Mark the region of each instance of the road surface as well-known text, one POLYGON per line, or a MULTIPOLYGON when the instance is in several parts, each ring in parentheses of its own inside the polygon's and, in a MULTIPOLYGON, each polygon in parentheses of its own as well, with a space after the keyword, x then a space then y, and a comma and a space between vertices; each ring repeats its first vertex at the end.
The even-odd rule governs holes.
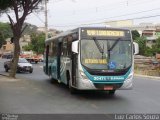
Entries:
MULTIPOLYGON (((65 85, 57 83, 55 84, 51 83, 47 76, 43 72, 42 67, 43 63, 39 63, 37 64, 33 64, 34 70, 32 74, 28 73, 21 73, 17 74, 17 79, 7 79, 1 76, 0 77, 0 113, 31 113, 29 114, 37 113, 39 114, 44 113, 66 113, 81 114, 85 113, 90 114, 94 114, 125 113, 160 113, 160 79, 149 78, 139 77, 134 77, 134 90, 122 90, 116 91, 116 95, 112 97, 108 96, 106 92, 83 91, 75 95, 71 95, 68 89, 65 85)), ((0 59, 0 74, 6 74, 3 68, 3 64, 4 60, 0 59)))

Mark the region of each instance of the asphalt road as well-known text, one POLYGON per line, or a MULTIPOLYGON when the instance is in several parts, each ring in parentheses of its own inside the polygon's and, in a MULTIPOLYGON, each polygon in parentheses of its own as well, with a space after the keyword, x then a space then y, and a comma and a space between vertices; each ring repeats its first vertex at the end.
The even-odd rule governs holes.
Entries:
MULTIPOLYGON (((23 73, 17 74, 17 78, 22 78, 20 79, 14 80, 5 79, 0 75, 0 113, 31 113, 29 114, 37 113, 39 114, 44 113, 76 113, 80 114, 81 113, 89 114, 108 113, 106 114, 113 113, 160 113, 160 79, 138 77, 134 77, 134 90, 122 90, 116 91, 116 95, 112 97, 108 96, 106 92, 87 91, 83 91, 75 95, 71 95, 68 89, 65 85, 57 83, 55 84, 51 83, 47 76, 43 74, 42 63, 33 64, 34 70, 32 74, 28 73, 23 73)), ((0 59, 0 74, 6 74, 3 68, 3 64, 4 60, 0 59)))

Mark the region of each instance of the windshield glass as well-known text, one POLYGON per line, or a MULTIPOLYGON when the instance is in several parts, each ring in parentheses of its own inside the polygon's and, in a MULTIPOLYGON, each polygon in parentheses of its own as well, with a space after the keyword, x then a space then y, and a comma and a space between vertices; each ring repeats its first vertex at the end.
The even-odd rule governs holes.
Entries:
POLYGON ((25 59, 19 59, 19 62, 17 63, 27 63, 29 62, 25 59))
POLYGON ((87 40, 81 40, 81 61, 84 66, 90 69, 99 69, 112 70, 125 69, 131 66, 132 61, 131 57, 132 59, 131 41, 129 40, 127 41, 122 39, 112 40, 98 40, 98 38, 95 42, 95 40, 89 40, 85 39, 87 40))

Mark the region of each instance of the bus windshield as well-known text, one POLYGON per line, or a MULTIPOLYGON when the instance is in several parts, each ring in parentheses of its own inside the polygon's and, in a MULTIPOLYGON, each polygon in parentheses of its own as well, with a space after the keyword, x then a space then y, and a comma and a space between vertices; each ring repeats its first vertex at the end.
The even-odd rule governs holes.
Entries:
POLYGON ((132 62, 132 51, 131 40, 127 40, 119 39, 115 40, 109 39, 105 40, 97 39, 88 40, 90 39, 84 39, 82 40, 81 41, 81 59, 82 65, 88 68, 88 69, 103 70, 120 70, 125 69, 131 66, 132 62))

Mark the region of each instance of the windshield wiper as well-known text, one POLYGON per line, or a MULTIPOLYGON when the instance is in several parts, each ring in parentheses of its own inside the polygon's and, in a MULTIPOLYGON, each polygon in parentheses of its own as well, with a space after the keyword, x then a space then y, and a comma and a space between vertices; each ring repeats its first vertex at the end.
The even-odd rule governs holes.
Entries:
POLYGON ((103 44, 103 49, 101 46, 96 38, 97 37, 93 37, 93 39, 100 53, 102 53, 102 60, 103 58, 104 50, 104 46, 103 44))
POLYGON ((121 39, 122 38, 118 38, 108 50, 108 54, 109 52, 108 56, 110 59, 110 51, 114 50, 113 49, 121 39))
POLYGON ((119 38, 112 44, 114 45, 110 46, 112 47, 107 50, 110 51, 114 48, 121 38, 119 38))
POLYGON ((102 52, 102 60, 103 58, 104 50, 104 46, 103 44, 103 49, 101 46, 99 42, 96 38, 97 37, 93 37, 93 39, 97 47, 100 52, 101 54, 102 52))

